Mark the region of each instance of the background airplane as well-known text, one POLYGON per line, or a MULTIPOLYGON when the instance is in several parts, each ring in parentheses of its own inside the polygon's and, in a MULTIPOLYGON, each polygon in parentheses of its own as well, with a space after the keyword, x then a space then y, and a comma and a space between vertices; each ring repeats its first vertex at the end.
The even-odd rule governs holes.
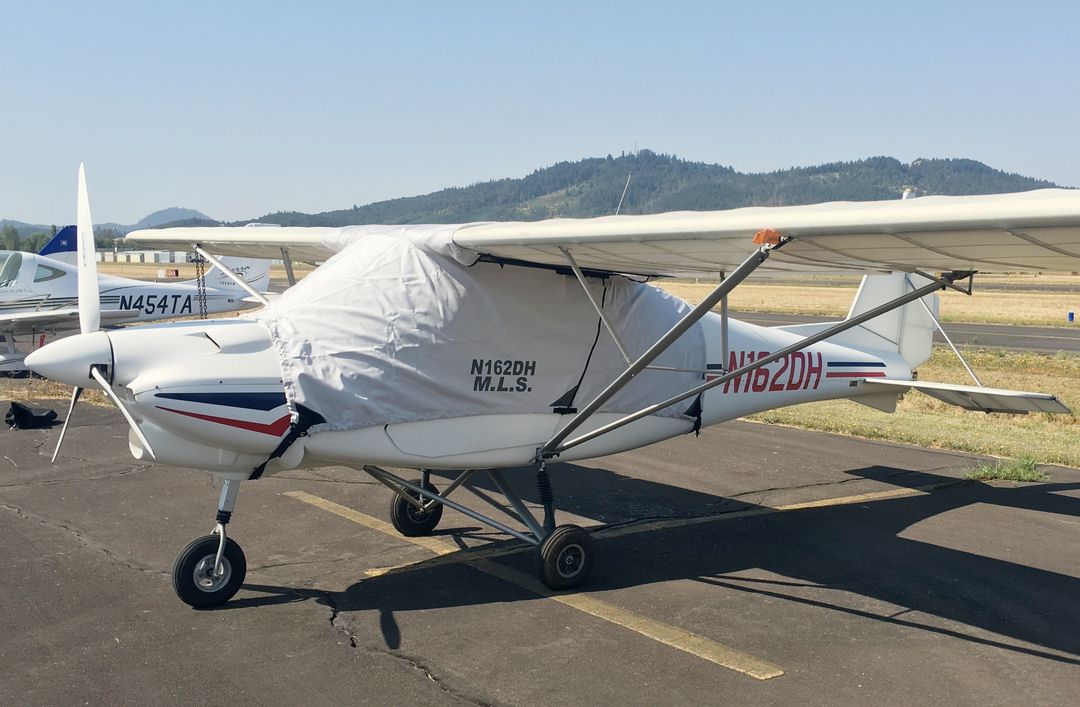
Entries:
MULTIPOLYGON (((16 348, 17 337, 23 337, 27 348, 39 348, 47 337, 61 336, 78 330, 78 270, 75 263, 76 237, 74 226, 66 226, 38 254, 16 251, 0 251, 0 374, 17 374, 26 370, 22 362, 25 355, 16 348)), ((174 282, 152 282, 108 275, 98 275, 102 321, 106 326, 184 316, 221 313, 243 308, 251 304, 247 292, 215 266, 207 268, 202 287, 197 279, 174 282)), ((229 258, 226 266, 258 292, 269 286, 269 261, 264 259, 229 258)))
POLYGON ((61 229, 39 250, 38 255, 45 256, 72 265, 76 265, 76 243, 77 231, 75 225, 67 225, 61 229))

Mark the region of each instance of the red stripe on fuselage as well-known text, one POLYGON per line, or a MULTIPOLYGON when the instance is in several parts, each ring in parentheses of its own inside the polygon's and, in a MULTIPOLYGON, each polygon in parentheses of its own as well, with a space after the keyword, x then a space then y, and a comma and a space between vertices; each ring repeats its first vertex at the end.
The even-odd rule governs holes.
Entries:
POLYGON ((160 406, 155 406, 159 409, 206 421, 278 437, 282 435, 288 430, 292 415, 286 415, 272 423, 266 424, 226 418, 179 410, 160 406))

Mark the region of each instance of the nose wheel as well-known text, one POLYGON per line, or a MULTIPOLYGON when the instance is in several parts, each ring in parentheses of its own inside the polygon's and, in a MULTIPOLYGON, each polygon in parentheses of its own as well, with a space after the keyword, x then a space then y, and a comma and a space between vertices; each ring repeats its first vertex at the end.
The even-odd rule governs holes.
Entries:
POLYGON ((175 561, 172 574, 173 587, 178 597, 185 603, 195 608, 209 608, 223 604, 233 597, 242 585, 246 574, 246 558, 239 544, 227 537, 225 528, 231 518, 239 488, 239 481, 225 480, 223 484, 218 506, 217 524, 212 534, 194 540, 182 551, 175 561))
POLYGON ((230 538, 225 539, 221 560, 217 564, 217 556, 221 538, 216 535, 209 535, 194 540, 180 553, 174 565, 172 578, 175 592, 183 602, 195 608, 207 608, 223 604, 236 594, 243 582, 246 572, 246 558, 239 544, 230 538))

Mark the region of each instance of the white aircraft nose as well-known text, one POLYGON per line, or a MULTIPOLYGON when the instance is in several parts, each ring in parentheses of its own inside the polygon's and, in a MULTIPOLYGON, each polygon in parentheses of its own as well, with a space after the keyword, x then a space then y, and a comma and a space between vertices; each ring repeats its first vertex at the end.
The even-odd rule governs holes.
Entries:
POLYGON ((33 352, 25 358, 25 365, 34 372, 49 379, 73 386, 86 387, 91 378, 90 372, 91 366, 111 366, 113 361, 112 349, 107 333, 100 331, 76 335, 60 339, 33 352))

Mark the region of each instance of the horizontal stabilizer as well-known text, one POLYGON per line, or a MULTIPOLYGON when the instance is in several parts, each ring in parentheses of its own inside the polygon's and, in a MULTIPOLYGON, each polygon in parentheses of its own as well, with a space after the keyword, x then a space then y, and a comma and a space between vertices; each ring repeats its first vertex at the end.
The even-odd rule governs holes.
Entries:
POLYGON ((862 381, 859 387, 869 392, 890 390, 899 392, 903 389, 916 389, 948 404, 975 411, 1020 414, 1031 412, 1062 413, 1071 413, 1070 409, 1063 404, 1054 396, 1049 394, 940 383, 909 380, 875 379, 862 381))

